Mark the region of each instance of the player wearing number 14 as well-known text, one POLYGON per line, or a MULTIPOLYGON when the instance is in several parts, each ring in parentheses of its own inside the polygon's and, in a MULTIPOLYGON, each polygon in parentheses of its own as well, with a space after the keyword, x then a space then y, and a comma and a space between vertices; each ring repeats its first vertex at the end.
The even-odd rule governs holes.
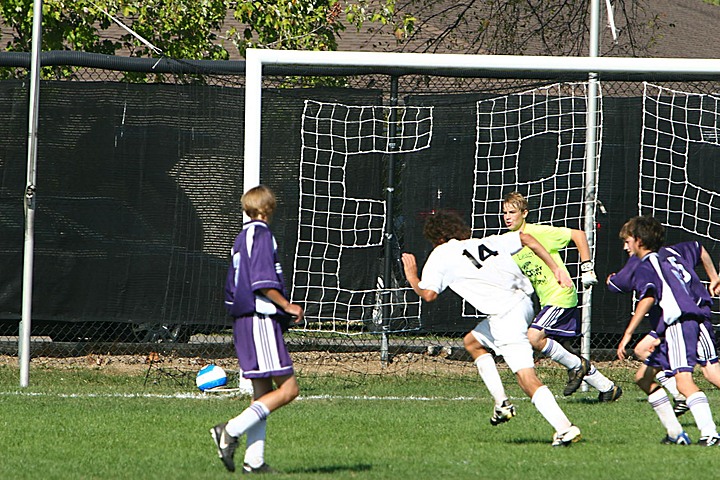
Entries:
POLYGON ((519 385, 531 399, 533 404, 554 429, 553 446, 566 446, 580 440, 580 430, 570 422, 557 403, 553 394, 538 378, 534 369, 533 351, 527 337, 527 327, 533 315, 532 286, 510 256, 527 245, 555 272, 557 281, 567 288, 573 283, 566 272, 558 266, 547 251, 532 236, 518 232, 490 236, 480 239, 470 237, 470 229, 460 216, 451 212, 439 211, 427 218, 424 228, 424 234, 434 247, 422 270, 422 279, 419 278, 415 255, 403 252, 402 259, 406 278, 416 293, 427 302, 433 302, 448 287, 477 309, 488 315, 464 339, 466 348, 473 358, 480 374, 495 402, 494 414, 491 419, 492 426, 503 423, 515 415, 515 409, 509 402, 490 350, 501 356, 515 375, 519 385))

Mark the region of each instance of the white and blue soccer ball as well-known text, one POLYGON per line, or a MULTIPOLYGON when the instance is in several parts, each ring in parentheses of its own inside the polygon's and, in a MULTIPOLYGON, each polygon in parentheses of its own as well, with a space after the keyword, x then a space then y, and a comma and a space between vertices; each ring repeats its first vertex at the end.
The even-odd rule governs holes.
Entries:
POLYGON ((212 364, 204 367, 198 372, 196 379, 196 385, 201 391, 205 391, 214 388, 226 385, 227 383, 227 375, 223 368, 212 364))

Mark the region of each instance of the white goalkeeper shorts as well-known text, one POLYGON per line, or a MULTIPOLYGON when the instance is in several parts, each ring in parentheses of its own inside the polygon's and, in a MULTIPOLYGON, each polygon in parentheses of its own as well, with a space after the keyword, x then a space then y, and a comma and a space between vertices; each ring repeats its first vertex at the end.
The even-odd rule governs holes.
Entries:
POLYGON ((533 304, 530 298, 526 296, 509 311, 501 315, 492 315, 478 324, 472 332, 473 336, 487 349, 494 351, 496 355, 500 355, 513 373, 526 368, 534 368, 534 359, 532 347, 527 337, 527 329, 534 316, 533 304))

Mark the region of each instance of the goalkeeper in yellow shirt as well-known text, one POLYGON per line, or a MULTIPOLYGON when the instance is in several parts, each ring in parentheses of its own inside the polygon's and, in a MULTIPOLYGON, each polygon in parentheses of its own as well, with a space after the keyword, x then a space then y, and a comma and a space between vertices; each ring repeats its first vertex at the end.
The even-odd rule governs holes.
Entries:
MULTIPOLYGON (((622 388, 603 375, 586 359, 570 351, 561 343, 561 339, 568 340, 579 336, 581 323, 578 306, 578 297, 576 287, 560 288, 554 278, 553 272, 528 248, 524 248, 512 257, 523 272, 530 280, 538 297, 541 309, 530 325, 528 331, 528 338, 534 349, 564 366, 568 371, 568 381, 563 392, 565 396, 572 395, 584 381, 599 391, 599 402, 616 401, 622 394, 622 388)), ((533 236, 551 255, 557 264, 566 269, 558 252, 572 241, 578 249, 580 259, 581 279, 584 287, 595 285, 597 281, 586 235, 583 231, 569 228, 525 223, 528 212, 528 202, 520 192, 513 192, 506 195, 503 200, 503 218, 506 226, 512 231, 519 231, 533 236)))

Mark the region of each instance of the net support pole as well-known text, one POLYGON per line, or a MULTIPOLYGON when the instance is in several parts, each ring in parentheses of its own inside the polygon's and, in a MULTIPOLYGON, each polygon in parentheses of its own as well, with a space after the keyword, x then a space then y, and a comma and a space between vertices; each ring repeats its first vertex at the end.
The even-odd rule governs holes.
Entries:
MULTIPOLYGON (((594 259, 595 245, 595 211, 597 199, 597 181, 595 173, 597 169, 597 141, 598 115, 597 100, 599 83, 597 73, 589 72, 586 128, 585 171, 584 231, 587 237, 590 250, 591 259, 594 259)), ((584 289, 582 297, 582 316, 581 331, 582 335, 581 354, 585 359, 590 359, 591 331, 592 286, 584 289)), ((599 34, 600 0, 591 0, 590 6, 591 10, 590 27, 590 57, 599 57, 599 34)), ((587 385, 583 384, 583 389, 587 389, 587 385)))
POLYGON ((22 309, 19 330, 18 348, 20 369, 20 387, 27 387, 29 383, 30 342, 31 332, 34 249, 34 223, 36 203, 35 191, 36 187, 37 141, 40 76, 40 58, 42 34, 42 0, 34 0, 33 7, 33 19, 30 82, 27 161, 26 180, 26 186, 24 194, 24 246, 22 292, 22 309))
POLYGON ((398 149, 397 140, 397 112, 395 108, 398 104, 398 76, 391 76, 390 113, 388 131, 389 142, 388 147, 389 152, 387 156, 386 199, 386 219, 384 239, 383 287, 380 293, 383 298, 382 316, 381 362, 384 367, 389 363, 389 355, 388 332, 391 320, 391 289, 393 285, 392 273, 393 255, 393 245, 395 241, 394 220, 395 153, 398 149))

